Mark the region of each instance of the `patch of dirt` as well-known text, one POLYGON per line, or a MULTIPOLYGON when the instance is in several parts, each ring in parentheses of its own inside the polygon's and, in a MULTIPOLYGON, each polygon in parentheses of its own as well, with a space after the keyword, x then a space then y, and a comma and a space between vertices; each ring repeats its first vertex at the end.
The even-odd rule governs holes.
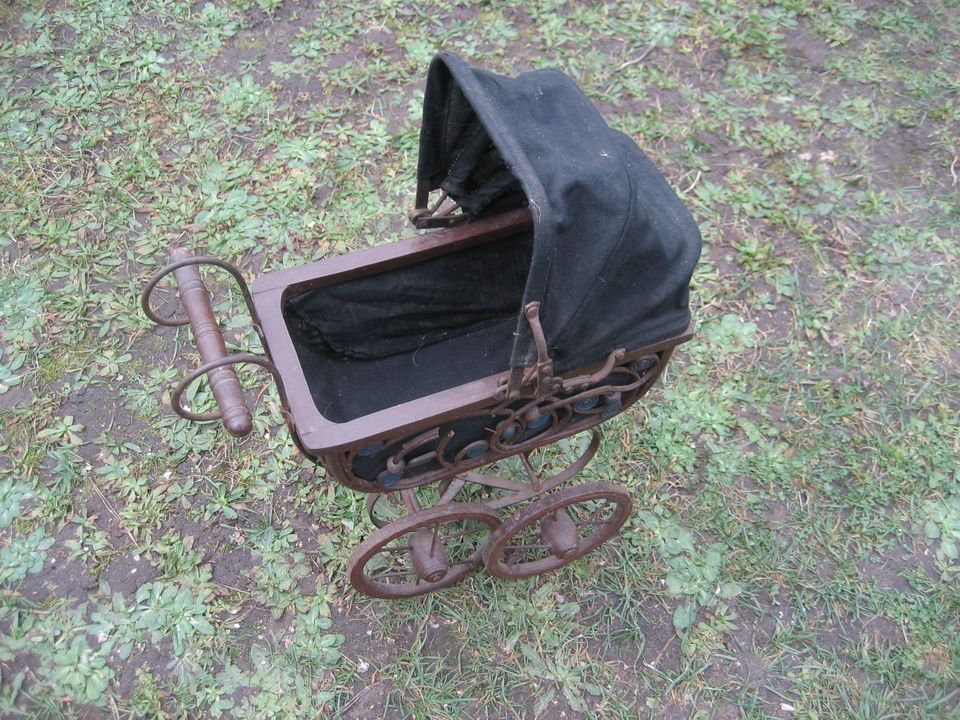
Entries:
POLYGON ((665 606, 651 598, 649 608, 639 613, 637 624, 645 639, 645 643, 642 652, 638 654, 635 647, 629 645, 616 647, 616 658, 635 667, 639 663, 665 673, 676 672, 680 666, 681 656, 681 644, 674 629, 672 619, 674 610, 680 603, 676 600, 670 600, 665 606))
POLYGON ((140 587, 156 578, 157 573, 150 563, 134 552, 118 555, 104 570, 101 576, 109 585, 112 593, 119 592, 126 600, 132 600, 140 587))
POLYGON ((701 72, 706 78, 715 79, 723 75, 726 71, 729 61, 729 55, 723 48, 711 48, 698 57, 698 65, 701 72))
POLYGON ((338 633, 344 634, 345 641, 341 649, 344 655, 357 663, 364 661, 375 669, 393 661, 402 648, 396 637, 375 632, 375 624, 361 613, 350 612, 341 607, 335 607, 331 615, 338 633))
POLYGON ((119 693, 124 697, 131 697, 139 687, 138 678, 138 671, 144 670, 149 672, 156 677, 162 677, 167 673, 169 666, 169 655, 151 643, 147 642, 139 644, 126 660, 121 659, 115 651, 109 659, 109 663, 117 672, 118 678, 117 682, 119 693))
POLYGON ((0 413, 12 411, 17 408, 22 408, 29 407, 34 401, 34 393, 32 388, 27 385, 19 385, 10 388, 7 392, 0 394, 0 413))
POLYGON ((269 67, 274 63, 290 63, 293 59, 290 48, 298 33, 309 27, 324 12, 321 7, 286 2, 279 6, 272 18, 255 10, 256 17, 226 42, 213 58, 204 64, 204 69, 211 77, 250 75, 261 87, 273 83, 279 88, 275 94, 277 102, 295 108, 302 108, 321 103, 329 104, 318 73, 305 69, 303 74, 293 73, 285 77, 276 76, 269 67))
POLYGON ((381 668, 392 663, 405 644, 392 635, 382 635, 374 630, 376 626, 358 607, 350 608, 335 605, 331 615, 336 631, 344 636, 344 643, 341 647, 341 652, 354 665, 356 681, 349 688, 350 697, 340 709, 344 720, 379 717, 395 720, 405 716, 397 707, 387 708, 388 702, 397 690, 391 677, 381 675, 381 668))
POLYGON ((785 601, 773 597, 767 589, 762 589, 754 594, 750 606, 737 605, 743 621, 737 623, 737 629, 732 632, 730 646, 739 649, 764 647, 768 645, 780 627, 788 626, 793 622, 794 614, 792 606, 785 601), (768 611, 758 616, 750 607, 764 608, 768 611))
POLYGON ((251 551, 245 548, 237 548, 216 554, 215 560, 212 564, 212 577, 215 582, 228 588, 246 589, 253 580, 250 573, 251 568, 255 567, 257 563, 251 551))
POLYGON ((776 539, 784 548, 788 548, 792 543, 794 535, 792 512, 789 504, 769 498, 764 504, 764 509, 762 515, 776 539))
POLYGON ((888 618, 879 615, 875 615, 866 620, 859 628, 860 635, 868 634, 876 644, 887 646, 906 646, 908 641, 904 636, 903 630, 899 625, 888 618))
POLYGON ((793 66, 818 72, 824 70, 826 61, 835 54, 835 50, 824 40, 810 28, 809 23, 806 19, 801 19, 793 30, 784 34, 788 63, 791 59, 793 66))
POLYGON ((54 534, 54 544, 51 548, 40 572, 28 575, 17 588, 19 596, 33 604, 42 605, 49 600, 69 599, 79 603, 87 601, 90 593, 98 587, 98 579, 90 573, 89 569, 82 558, 72 558, 65 542, 76 538, 76 527, 69 523, 54 534))
POLYGON ((749 651, 746 651, 738 656, 734 664, 733 674, 739 678, 746 686, 759 687, 767 683, 770 678, 770 669, 768 661, 761 657, 749 651))
POLYGON ((382 718, 386 720, 399 720, 407 716, 399 710, 391 707, 388 711, 386 706, 391 696, 396 690, 395 684, 386 679, 379 679, 367 684, 357 683, 351 690, 351 697, 342 706, 338 716, 344 720, 369 720, 373 718, 382 718))
POLYGON ((880 590, 904 593, 912 593, 910 582, 902 575, 904 568, 902 561, 898 562, 895 558, 878 558, 878 562, 866 561, 860 564, 859 569, 864 576, 874 580, 880 590))
MULTIPOLYGON (((879 141, 872 146, 876 150, 869 150, 865 160, 872 168, 872 176, 877 187, 900 192, 906 185, 920 185, 920 173, 925 169, 933 169, 930 164, 931 148, 930 129, 923 126, 917 127, 893 127, 884 132, 879 141)), ((948 173, 944 170, 944 179, 949 179, 948 173)))
POLYGON ((145 426, 133 416, 125 406, 112 381, 102 385, 88 385, 72 392, 60 408, 61 416, 73 415, 74 421, 84 425, 82 436, 85 442, 76 450, 87 462, 94 462, 99 456, 99 444, 94 441, 108 431, 116 429, 124 435, 140 435, 145 426))
MULTIPOLYGON (((796 331, 793 325, 794 319, 788 303, 779 302, 773 310, 761 312, 754 315, 752 319, 757 325, 759 334, 771 342, 789 341, 796 331)), ((775 295, 772 288, 771 296, 775 295)))

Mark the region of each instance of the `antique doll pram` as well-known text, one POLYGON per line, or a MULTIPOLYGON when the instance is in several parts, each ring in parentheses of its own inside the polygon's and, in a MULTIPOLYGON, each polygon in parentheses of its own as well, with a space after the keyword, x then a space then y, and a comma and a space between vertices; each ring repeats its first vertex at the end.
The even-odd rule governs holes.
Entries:
POLYGON ((549 571, 583 556, 617 534, 632 509, 627 489, 611 482, 570 484, 598 450, 600 436, 596 427, 641 398, 661 374, 676 345, 689 339, 688 283, 702 245, 695 223, 664 179, 630 138, 610 129, 574 83, 560 71, 540 70, 509 78, 470 68, 453 53, 436 57, 427 76, 413 224, 431 230, 410 239, 263 275, 248 289, 239 271, 227 262, 180 252, 146 284, 143 295, 144 312, 162 325, 191 324, 203 363, 172 392, 172 407, 188 420, 222 419, 229 432, 242 437, 253 427, 233 364, 256 363, 273 373, 291 434, 301 451, 339 482, 368 494, 368 513, 376 528, 357 548, 348 564, 349 579, 360 593, 385 598, 417 596, 453 584, 481 566, 501 578, 523 577, 549 571), (238 282, 267 355, 228 354, 197 266, 205 264, 227 269, 238 282), (591 440, 575 462, 546 478, 531 463, 530 451, 589 429, 591 440), (154 287, 173 272, 187 317, 162 318, 149 306, 154 287), (220 411, 200 415, 182 406, 183 391, 202 374, 207 377, 220 411), (526 475, 514 478, 479 474, 475 469, 517 455, 526 475), (523 504, 520 510, 506 517, 497 512, 523 504))

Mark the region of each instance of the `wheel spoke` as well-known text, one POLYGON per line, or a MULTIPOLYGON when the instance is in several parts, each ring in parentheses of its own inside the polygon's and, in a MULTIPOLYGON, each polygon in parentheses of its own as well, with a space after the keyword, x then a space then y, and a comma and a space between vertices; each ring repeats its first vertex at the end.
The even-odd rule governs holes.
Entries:
POLYGON ((474 535, 479 533, 483 531, 483 528, 476 528, 470 529, 463 530, 459 532, 444 536, 444 540, 448 541, 453 540, 461 539, 469 535, 474 535))
POLYGON ((412 569, 405 571, 394 571, 383 573, 377 573, 370 575, 371 579, 378 581, 388 578, 395 577, 408 577, 416 573, 412 569))
POLYGON ((410 545, 403 545, 401 546, 385 546, 380 548, 379 552, 406 552, 410 550, 410 545))

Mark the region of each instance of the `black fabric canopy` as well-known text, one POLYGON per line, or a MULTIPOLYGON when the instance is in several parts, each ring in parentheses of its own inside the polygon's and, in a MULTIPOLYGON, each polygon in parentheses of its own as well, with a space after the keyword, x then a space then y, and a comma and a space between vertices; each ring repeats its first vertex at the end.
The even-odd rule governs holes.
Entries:
MULTIPOLYGON (((431 189, 443 188, 468 213, 479 216, 528 203, 534 220, 534 242, 522 303, 541 301, 541 320, 556 372, 562 373, 601 359, 614 349, 639 347, 680 334, 689 323, 688 284, 701 249, 701 238, 693 219, 658 170, 629 137, 608 127, 598 112, 569 77, 558 70, 537 70, 512 79, 470 67, 453 53, 442 53, 433 60, 427 79, 417 178, 431 189)), ((537 360, 529 325, 520 312, 511 357, 511 367, 529 366, 537 360)), ((453 275, 448 280, 454 291, 459 280, 453 275)))
POLYGON ((538 358, 523 306, 539 300, 540 315, 555 373, 565 373, 601 360, 618 348, 634 349, 682 334, 689 321, 688 284, 702 245, 696 224, 662 176, 628 136, 610 129, 569 77, 556 70, 539 70, 512 79, 467 67, 459 57, 445 52, 433 61, 427 79, 418 169, 419 189, 444 189, 471 219, 529 205, 534 227, 476 247, 340 283, 314 288, 285 301, 285 316, 316 402, 325 417, 342 422, 508 369, 531 366, 538 358))

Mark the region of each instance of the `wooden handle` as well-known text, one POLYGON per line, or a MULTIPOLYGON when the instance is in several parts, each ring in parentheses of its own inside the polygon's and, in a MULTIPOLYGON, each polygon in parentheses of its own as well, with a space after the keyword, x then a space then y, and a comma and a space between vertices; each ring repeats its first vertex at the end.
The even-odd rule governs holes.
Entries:
MULTIPOLYGON (((222 333, 214 315, 209 294, 196 265, 186 265, 173 271, 178 287, 181 301, 189 319, 197 349, 204 364, 224 357, 228 355, 222 333)), ((246 404, 238 377, 231 364, 209 370, 208 379, 221 414, 221 418, 228 432, 239 437, 247 436, 252 430, 252 415, 246 404)), ((184 249, 178 248, 172 252, 172 260, 176 262, 187 260, 192 256, 184 249)))

